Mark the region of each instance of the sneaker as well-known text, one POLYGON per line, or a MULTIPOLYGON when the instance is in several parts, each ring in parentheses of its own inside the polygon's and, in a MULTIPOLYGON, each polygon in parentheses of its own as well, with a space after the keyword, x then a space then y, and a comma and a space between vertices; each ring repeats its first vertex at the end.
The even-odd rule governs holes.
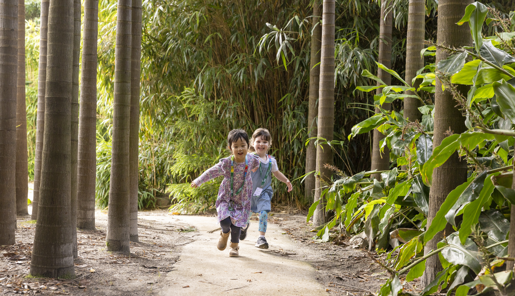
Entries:
POLYGON ((257 241, 255 246, 258 248, 263 249, 268 249, 269 247, 268 243, 267 242, 265 237, 259 237, 257 241))
POLYGON ((250 226, 250 222, 249 222, 246 227, 247 228, 242 228, 240 234, 240 240, 244 240, 245 239, 247 234, 247 230, 248 230, 250 226))

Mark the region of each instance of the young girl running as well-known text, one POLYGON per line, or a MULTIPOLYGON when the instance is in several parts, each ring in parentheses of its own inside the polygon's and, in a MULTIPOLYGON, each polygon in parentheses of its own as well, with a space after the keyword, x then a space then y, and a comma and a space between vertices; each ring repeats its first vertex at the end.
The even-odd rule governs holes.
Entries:
POLYGON ((256 170, 259 166, 259 161, 257 156, 247 153, 249 146, 249 139, 247 133, 240 129, 235 129, 230 132, 228 136, 228 147, 231 151, 232 155, 229 157, 221 159, 219 163, 206 171, 191 183, 191 187, 195 188, 212 179, 221 176, 225 176, 220 186, 216 204, 218 215, 218 219, 222 229, 217 248, 222 251, 226 249, 229 233, 231 236, 231 250, 229 254, 231 257, 238 256, 240 231, 242 227, 246 225, 250 214, 250 202, 252 191, 252 186, 251 171, 256 170))
MULTIPOLYGON (((271 186, 272 174, 279 180, 287 185, 289 193, 292 189, 292 183, 279 170, 275 158, 267 154, 270 148, 272 140, 271 136, 268 130, 264 128, 259 128, 253 133, 251 141, 251 146, 259 157, 259 168, 256 172, 252 172, 252 180, 253 184, 252 193, 251 211, 255 213, 259 213, 259 231, 260 235, 255 246, 262 249, 268 249, 269 246, 265 237, 267 226, 268 213, 271 209, 271 200, 273 195, 273 191, 271 186)), ((249 220, 246 227, 241 232, 240 238, 241 240, 245 239, 247 230, 250 224, 250 220, 249 220)))

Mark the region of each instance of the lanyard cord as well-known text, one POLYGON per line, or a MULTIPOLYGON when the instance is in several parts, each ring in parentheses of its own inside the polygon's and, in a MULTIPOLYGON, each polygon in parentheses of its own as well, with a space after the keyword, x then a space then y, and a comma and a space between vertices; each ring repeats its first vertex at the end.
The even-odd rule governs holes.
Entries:
POLYGON ((272 160, 270 156, 268 154, 269 163, 268 167, 265 171, 264 176, 261 166, 261 160, 260 163, 259 168, 261 179, 262 177, 261 186, 259 187, 263 188, 268 175, 271 171, 272 165, 272 160))
POLYGON ((248 161, 246 156, 245 158, 245 166, 244 177, 243 182, 241 186, 237 191, 238 192, 234 193, 234 156, 235 155, 231 156, 231 175, 230 179, 231 191, 231 198, 232 196, 240 194, 245 184, 245 181, 248 169, 248 161))

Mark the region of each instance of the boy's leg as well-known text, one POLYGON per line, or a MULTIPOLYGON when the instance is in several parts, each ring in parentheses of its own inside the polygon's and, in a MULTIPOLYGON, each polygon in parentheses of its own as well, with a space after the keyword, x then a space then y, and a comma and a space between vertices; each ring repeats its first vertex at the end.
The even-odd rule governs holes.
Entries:
POLYGON ((269 246, 266 240, 265 235, 267 228, 268 211, 261 211, 259 217, 259 229, 260 235, 255 246, 262 249, 268 249, 269 246))

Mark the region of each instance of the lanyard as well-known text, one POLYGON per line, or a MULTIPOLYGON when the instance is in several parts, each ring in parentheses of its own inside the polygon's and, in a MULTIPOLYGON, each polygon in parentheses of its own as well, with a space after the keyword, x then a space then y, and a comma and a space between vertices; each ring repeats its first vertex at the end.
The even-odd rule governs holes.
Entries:
POLYGON ((245 181, 248 169, 248 164, 247 157, 245 157, 245 166, 244 177, 243 182, 241 186, 237 191, 238 192, 234 193, 234 156, 235 155, 231 156, 231 175, 230 179, 231 191, 231 198, 232 196, 240 194, 245 184, 245 181))
POLYGON ((268 167, 265 171, 264 175, 263 176, 263 171, 261 167, 261 160, 260 162, 259 169, 261 179, 262 177, 261 186, 259 187, 263 188, 268 175, 271 171, 272 165, 272 161, 271 156, 268 155, 269 162, 268 167))

